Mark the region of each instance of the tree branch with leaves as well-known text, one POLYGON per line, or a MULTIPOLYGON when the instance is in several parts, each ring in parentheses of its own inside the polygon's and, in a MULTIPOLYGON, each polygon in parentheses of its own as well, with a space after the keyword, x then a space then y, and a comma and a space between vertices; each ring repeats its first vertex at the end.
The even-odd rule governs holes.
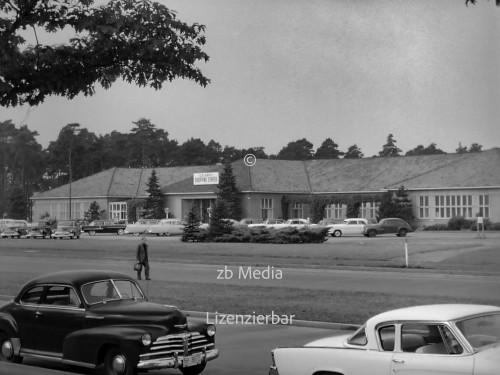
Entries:
POLYGON ((94 95, 96 83, 107 89, 119 78, 139 86, 150 86, 157 90, 162 88, 163 84, 178 78, 191 79, 204 87, 211 81, 202 74, 196 63, 208 61, 209 57, 201 48, 205 43, 204 26, 196 23, 189 25, 177 19, 176 13, 160 3, 149 0, 112 0, 96 7, 94 1, 56 0, 52 1, 34 0, 28 1, 13 0, 0 2, 0 102, 0 106, 37 105, 43 102, 47 96, 55 95, 73 98, 79 94, 94 95), (42 29, 48 34, 71 30, 75 35, 65 44, 44 44, 37 34, 36 29, 42 29), (36 45, 26 44, 25 29, 35 29, 36 45))

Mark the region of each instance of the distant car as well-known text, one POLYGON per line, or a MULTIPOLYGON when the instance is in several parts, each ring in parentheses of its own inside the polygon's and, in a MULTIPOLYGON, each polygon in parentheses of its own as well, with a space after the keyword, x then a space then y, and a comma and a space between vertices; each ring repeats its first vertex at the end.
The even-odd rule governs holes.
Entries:
POLYGON ((151 225, 155 225, 159 223, 161 221, 157 219, 139 219, 139 220, 134 223, 135 224, 130 224, 126 225, 125 232, 127 234, 133 234, 134 236, 138 236, 142 234, 146 234, 148 231, 151 225))
POLYGON ((201 373, 208 362, 218 357, 218 350, 215 346, 215 326, 204 321, 188 320, 187 315, 176 307, 148 302, 147 297, 136 280, 124 274, 110 271, 77 271, 73 270, 39 276, 24 285, 12 302, 3 305, 0 309, 0 362, 20 363, 23 359, 31 357, 91 369, 97 369, 104 375, 131 375, 141 371, 176 368, 186 375, 196 375, 201 373))
MULTIPOLYGON (((222 219, 228 221, 232 224, 233 228, 239 228, 246 227, 246 225, 240 223, 240 222, 233 219, 222 219)), ((205 229, 205 230, 209 228, 209 223, 203 223, 198 227, 201 229, 205 229)))
POLYGON ((254 218, 245 218, 241 220, 240 219, 240 224, 245 225, 250 225, 262 223, 263 221, 262 219, 254 218))
POLYGON ((339 237, 343 235, 351 235, 355 234, 362 235, 365 225, 369 224, 368 220, 364 218, 348 218, 343 221, 343 223, 338 224, 334 224, 328 225, 328 233, 333 237, 339 237))
POLYGON ((53 230, 57 227, 57 220, 40 220, 33 223, 25 238, 32 238, 34 239, 39 237, 44 238, 50 238, 53 230))
POLYGON ((281 219, 268 219, 260 223, 252 224, 248 225, 249 228, 268 227, 272 227, 272 226, 285 223, 285 220, 281 219))
POLYGON ((99 233, 115 233, 119 235, 124 235, 126 226, 125 224, 118 224, 111 220, 95 220, 89 224, 82 227, 82 231, 87 233, 92 236, 93 236, 99 233))
POLYGON ((456 304, 443 304, 411 307, 389 311, 372 317, 354 333, 321 339, 310 343, 302 347, 276 348, 272 353, 273 364, 270 369, 269 375, 367 375, 409 374, 490 375, 498 375, 500 367, 500 308, 495 306, 456 304))
POLYGON ((318 226, 325 226, 323 227, 329 226, 335 224, 339 224, 343 222, 343 220, 341 219, 323 219, 318 222, 318 226))
POLYGON ((29 229, 27 220, 4 219, 2 220, 3 224, 0 230, 1 231, 0 236, 2 238, 19 238, 26 235, 29 229))
POLYGON ((265 227, 275 229, 296 228, 301 228, 317 226, 317 224, 311 224, 307 219, 297 218, 295 219, 290 219, 283 223, 268 225, 265 227))
POLYGON ((159 223, 151 225, 147 231, 150 234, 155 234, 158 236, 165 236, 178 235, 182 234, 185 226, 185 222, 181 220, 177 219, 162 219, 159 223))
POLYGON ((380 222, 376 224, 371 224, 365 225, 362 233, 367 237, 374 237, 380 234, 395 234, 400 237, 405 237, 408 232, 413 232, 413 228, 405 221, 401 219, 397 218, 385 218, 380 220, 380 222))
POLYGON ((74 220, 63 220, 58 222, 55 231, 51 235, 52 238, 60 238, 58 239, 67 238, 73 239, 80 238, 81 231, 81 227, 78 221, 74 220))

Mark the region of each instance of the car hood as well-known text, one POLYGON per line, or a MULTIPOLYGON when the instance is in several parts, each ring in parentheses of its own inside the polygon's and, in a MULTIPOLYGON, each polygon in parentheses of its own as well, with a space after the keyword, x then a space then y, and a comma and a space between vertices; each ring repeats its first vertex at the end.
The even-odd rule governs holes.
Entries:
POLYGON ((337 336, 332 336, 317 340, 311 342, 305 345, 305 346, 310 347, 342 347, 346 346, 344 344, 347 339, 352 335, 352 332, 348 333, 337 336))
POLYGON ((497 374, 500 367, 500 342, 493 345, 485 348, 478 352, 474 355, 475 359, 475 374, 497 374))
POLYGON ((185 314, 180 311, 175 307, 142 301, 124 300, 126 301, 112 301, 96 305, 90 308, 87 314, 88 318, 102 318, 107 324, 122 323, 156 324, 169 327, 186 324, 187 320, 185 314))

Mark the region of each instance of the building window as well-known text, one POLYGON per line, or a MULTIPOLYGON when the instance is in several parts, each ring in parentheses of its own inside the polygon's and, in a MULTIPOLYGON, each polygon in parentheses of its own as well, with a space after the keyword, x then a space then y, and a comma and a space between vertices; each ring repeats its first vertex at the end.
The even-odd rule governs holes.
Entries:
POLYGON ((125 202, 114 202, 109 204, 109 219, 110 219, 114 221, 126 220, 128 219, 127 214, 128 214, 127 203, 125 202))
POLYGON ((489 195, 479 195, 479 216, 487 218, 489 218, 489 195))
POLYGON ((291 216, 291 218, 303 218, 303 204, 300 202, 295 202, 292 207, 291 216))
POLYGON ((327 206, 325 210, 326 212, 326 218, 329 219, 343 219, 346 215, 346 205, 341 204, 337 203, 338 204, 331 204, 327 206))
POLYGON ((273 218, 273 199, 269 198, 264 198, 262 199, 261 200, 261 218, 264 219, 273 218))
POLYGON ((472 218, 472 195, 448 195, 446 196, 435 196, 435 218, 444 218, 448 219, 457 216, 461 216, 467 218, 472 218))
POLYGON ((378 214, 378 210, 380 205, 380 202, 362 202, 360 210, 361 216, 363 218, 376 220, 378 214))
POLYGON ((419 218, 421 219, 425 219, 429 218, 429 196, 420 196, 419 199, 419 218))

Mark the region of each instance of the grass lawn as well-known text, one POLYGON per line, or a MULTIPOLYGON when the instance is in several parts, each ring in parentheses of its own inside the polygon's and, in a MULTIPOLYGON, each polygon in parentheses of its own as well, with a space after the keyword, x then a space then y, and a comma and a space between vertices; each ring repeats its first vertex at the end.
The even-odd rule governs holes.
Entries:
MULTIPOLYGON (((488 239, 476 239, 473 232, 441 233, 420 232, 411 234, 408 238, 384 236, 374 238, 354 237, 333 238, 322 244, 292 245, 182 243, 176 238, 150 238, 151 251, 150 258, 157 262, 250 266, 257 265, 285 268, 369 268, 387 271, 398 270, 404 265, 404 247, 408 246, 411 266, 414 272, 426 272, 500 275, 500 233, 487 233, 488 239)), ((163 282, 157 281, 149 287, 149 296, 152 301, 177 305, 184 310, 191 310, 241 314, 264 314, 295 315, 295 319, 299 319, 359 324, 374 314, 394 308, 419 304, 465 302, 448 297, 436 297, 402 296, 385 293, 375 293, 250 286, 240 286, 213 284, 163 282)), ((133 237, 98 236, 83 238, 79 240, 0 240, 0 255, 25 256, 25 252, 36 250, 39 256, 54 259, 61 257, 85 262, 86 259, 133 259, 138 239, 133 237)), ((9 270, 0 274, 0 295, 15 295, 20 286, 35 275, 16 270, 9 270)), ((498 298, 483 301, 472 296, 466 302, 498 305, 498 298)))

